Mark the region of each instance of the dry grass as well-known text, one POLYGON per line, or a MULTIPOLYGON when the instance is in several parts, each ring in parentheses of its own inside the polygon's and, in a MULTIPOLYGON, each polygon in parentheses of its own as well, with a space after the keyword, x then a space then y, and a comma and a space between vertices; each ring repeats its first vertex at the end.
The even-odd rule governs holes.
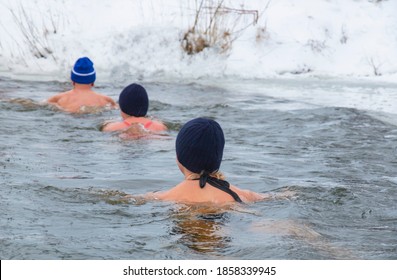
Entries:
POLYGON ((257 24, 259 16, 258 10, 253 10, 229 8, 224 5, 224 0, 196 0, 195 4, 196 4, 193 24, 191 26, 183 36, 182 41, 182 47, 186 53, 191 54, 199 53, 206 48, 213 47, 218 48, 220 52, 224 52, 230 49, 233 41, 240 36, 243 31, 250 26, 257 24))
POLYGON ((46 58, 51 57, 56 60, 53 54, 53 51, 49 44, 48 37, 51 34, 56 34, 58 31, 58 23, 53 13, 49 12, 46 16, 48 17, 47 20, 43 20, 41 27, 37 23, 33 18, 32 14, 28 13, 27 9, 20 2, 19 5, 16 9, 9 8, 14 20, 22 34, 25 41, 28 45, 31 52, 35 57, 40 58, 46 58))

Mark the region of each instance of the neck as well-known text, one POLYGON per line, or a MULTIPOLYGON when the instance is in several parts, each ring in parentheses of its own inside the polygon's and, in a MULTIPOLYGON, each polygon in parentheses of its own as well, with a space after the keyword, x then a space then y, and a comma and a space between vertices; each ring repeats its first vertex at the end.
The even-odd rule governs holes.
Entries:
POLYGON ((77 90, 90 90, 93 85, 94 84, 83 84, 73 83, 74 89, 77 90))
POLYGON ((196 180, 200 178, 200 174, 194 173, 188 173, 183 175, 185 175, 185 180, 187 181, 192 180, 196 180))
POLYGON ((122 116, 123 120, 136 120, 145 119, 145 116, 140 117, 132 116, 134 115, 129 115, 120 110, 121 118, 122 116))
MULTIPOLYGON (((200 178, 203 173, 199 174, 188 171, 186 172, 184 172, 185 180, 196 180, 200 178)), ((216 171, 212 173, 207 173, 209 177, 211 177, 222 180, 225 180, 225 176, 220 171, 216 171)))
POLYGON ((124 121, 125 120, 134 121, 142 119, 144 117, 137 117, 128 115, 124 113, 121 114, 124 121))

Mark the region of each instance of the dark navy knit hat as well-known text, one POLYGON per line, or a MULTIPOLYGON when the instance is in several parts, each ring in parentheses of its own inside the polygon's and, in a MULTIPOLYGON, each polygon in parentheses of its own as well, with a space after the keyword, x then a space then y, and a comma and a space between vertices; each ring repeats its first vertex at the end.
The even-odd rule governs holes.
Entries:
POLYGON ((133 83, 123 89, 119 96, 119 105, 122 112, 128 115, 138 117, 142 117, 146 116, 148 110, 149 102, 148 96, 145 88, 138 84, 133 83))
POLYGON ((96 79, 96 74, 95 70, 93 66, 93 62, 87 57, 82 57, 77 60, 71 72, 71 80, 74 82, 82 84, 89 84, 93 83, 96 79))
POLYGON ((186 168, 190 171, 196 173, 200 173, 204 171, 211 173, 219 170, 221 164, 225 142, 224 135, 221 127, 216 121, 204 118, 196 118, 186 123, 179 132, 176 141, 176 152, 178 161, 186 168))

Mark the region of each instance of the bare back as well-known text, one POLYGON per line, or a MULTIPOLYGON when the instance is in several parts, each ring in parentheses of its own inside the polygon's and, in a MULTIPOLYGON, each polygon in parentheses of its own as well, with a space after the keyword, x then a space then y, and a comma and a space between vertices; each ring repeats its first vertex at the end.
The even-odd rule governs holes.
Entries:
POLYGON ((135 117, 129 116, 131 117, 126 118, 121 122, 112 122, 108 123, 103 126, 102 131, 108 132, 111 131, 120 131, 125 130, 131 127, 135 127, 137 124, 141 124, 146 130, 154 132, 159 132, 167 130, 167 128, 162 122, 154 120, 151 120, 145 117, 135 117))
POLYGON ((99 108, 107 106, 111 108, 116 108, 117 106, 115 102, 111 98, 93 91, 88 87, 76 87, 71 90, 54 96, 48 99, 48 103, 56 105, 59 108, 65 111, 72 113, 81 113, 83 107, 95 107, 99 108))
MULTIPOLYGON (((227 193, 212 186, 208 184, 203 188, 200 188, 198 180, 185 180, 173 188, 165 192, 159 193, 154 193, 153 196, 156 199, 170 201, 182 202, 191 203, 196 203, 209 202, 218 204, 234 202, 234 198, 227 193)), ((243 202, 253 202, 265 199, 268 197, 265 194, 261 194, 246 190, 239 189, 236 186, 230 185, 230 189, 236 193, 237 193, 243 202)))

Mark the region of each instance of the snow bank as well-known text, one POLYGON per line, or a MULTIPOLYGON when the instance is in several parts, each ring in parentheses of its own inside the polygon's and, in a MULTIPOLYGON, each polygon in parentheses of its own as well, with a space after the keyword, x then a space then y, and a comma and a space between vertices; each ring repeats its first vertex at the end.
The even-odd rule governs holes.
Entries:
MULTIPOLYGON (((193 25, 198 0, 84 0, 51 1, 47 0, 0 0, 0 76, 19 78, 68 81, 70 68, 78 57, 88 56, 94 61, 99 81, 129 82, 137 79, 154 80, 186 80, 229 77, 245 79, 298 75, 344 77, 374 77, 393 82, 397 76, 397 20, 395 16, 397 1, 339 0, 306 0, 302 1, 288 0, 245 0, 225 1, 223 5, 236 10, 257 10, 260 16, 257 23, 231 36, 234 40, 229 50, 221 51, 219 47, 207 48, 195 55, 187 55, 180 45, 185 32, 193 25)), ((248 25, 252 20, 252 15, 244 15, 233 23, 228 20, 225 24, 229 31, 235 31, 248 25)), ((213 0, 204 3, 215 5, 219 1, 213 0)))

